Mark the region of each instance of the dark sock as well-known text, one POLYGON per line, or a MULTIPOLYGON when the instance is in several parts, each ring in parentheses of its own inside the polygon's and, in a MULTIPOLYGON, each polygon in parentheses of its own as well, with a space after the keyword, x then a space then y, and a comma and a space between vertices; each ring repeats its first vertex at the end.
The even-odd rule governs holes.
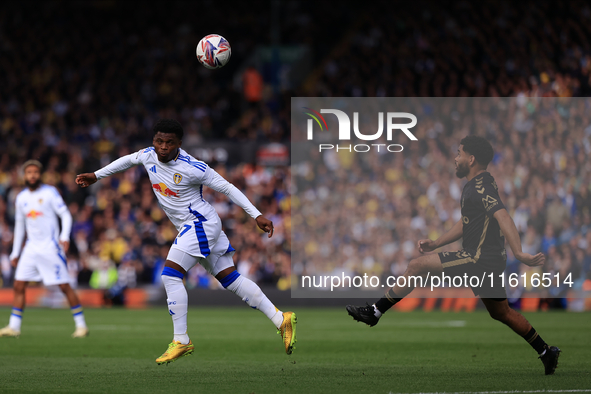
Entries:
POLYGON ((391 307, 401 300, 403 299, 399 298, 394 294, 393 289, 389 289, 385 296, 379 299, 375 304, 376 307, 382 314, 389 310, 391 307))
POLYGON ((530 331, 525 335, 522 337, 540 354, 544 351, 547 346, 546 342, 541 338, 533 327, 532 327, 530 331))

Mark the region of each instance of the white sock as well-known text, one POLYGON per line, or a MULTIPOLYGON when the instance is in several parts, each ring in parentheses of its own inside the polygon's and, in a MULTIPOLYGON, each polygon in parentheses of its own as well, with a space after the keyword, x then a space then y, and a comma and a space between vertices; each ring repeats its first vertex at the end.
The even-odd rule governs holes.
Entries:
POLYGON ((283 313, 275 307, 262 291, 258 285, 249 279, 239 275, 234 281, 226 287, 230 291, 239 296, 245 302, 254 309, 258 310, 265 314, 273 323, 278 328, 280 327, 283 321, 283 313))
POLYGON ((85 321, 84 315, 82 314, 83 315, 74 316, 75 326, 78 328, 85 328, 87 327, 85 321))
POLYGON ((74 321, 77 328, 86 328, 85 318, 84 315, 83 310, 80 304, 75 306, 71 307, 71 312, 73 316, 74 321))
POLYGON ((378 318, 379 318, 383 315, 382 314, 377 308, 375 304, 372 305, 374 309, 374 316, 378 318))
POLYGON ((173 339, 173 341, 177 341, 185 345, 189 343, 190 341, 190 339, 187 333, 183 334, 174 334, 173 339))
POLYGON ((181 278, 166 275, 162 275, 162 281, 165 287, 169 312, 172 318, 174 336, 172 340, 179 341, 183 344, 188 344, 190 340, 187 334, 188 295, 181 278))
POLYGON ((17 308, 13 308, 12 311, 9 321, 9 327, 16 331, 20 331, 21 328, 22 316, 23 311, 21 309, 17 308))

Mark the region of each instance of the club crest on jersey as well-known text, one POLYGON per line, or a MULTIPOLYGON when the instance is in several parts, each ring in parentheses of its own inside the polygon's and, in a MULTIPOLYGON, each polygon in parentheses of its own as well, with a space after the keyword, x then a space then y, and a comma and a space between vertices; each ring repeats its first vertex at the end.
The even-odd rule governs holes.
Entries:
POLYGON ((165 185, 163 182, 156 184, 152 184, 154 191, 164 196, 169 197, 179 197, 178 193, 178 189, 176 193, 165 185))
POLYGON ((175 173, 173 176, 174 183, 178 185, 182 180, 182 175, 178 173, 175 173))

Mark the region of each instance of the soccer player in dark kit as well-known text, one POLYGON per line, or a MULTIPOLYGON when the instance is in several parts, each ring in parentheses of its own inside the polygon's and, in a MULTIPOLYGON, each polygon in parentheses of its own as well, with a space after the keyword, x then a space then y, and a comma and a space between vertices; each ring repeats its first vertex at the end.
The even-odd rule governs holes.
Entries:
MULTIPOLYGON (((528 266, 542 266, 546 257, 541 253, 534 255, 523 252, 518 231, 512 219, 501 201, 494 178, 486 170, 494 154, 491 144, 485 138, 474 136, 467 136, 461 140, 455 161, 457 177, 469 180, 463 188, 461 199, 461 208, 462 218, 446 233, 436 240, 424 239, 417 242, 420 253, 431 252, 463 237, 463 250, 454 252, 443 252, 425 255, 410 261, 404 275, 407 279, 411 276, 439 275, 444 274, 451 277, 468 275, 481 277, 486 273, 487 279, 481 287, 472 287, 473 294, 480 296, 491 317, 505 324, 522 337, 537 351, 544 366, 546 375, 553 374, 557 366, 560 349, 554 346, 548 346, 531 325, 521 314, 510 307, 507 300, 505 289, 498 276, 504 271, 506 263, 505 238, 506 238, 516 258, 528 266), (499 281, 493 284, 489 278, 499 281)), ((382 315, 414 289, 406 279, 406 286, 392 288, 373 305, 359 306, 348 305, 346 309, 354 319, 372 326, 376 325, 382 315)))

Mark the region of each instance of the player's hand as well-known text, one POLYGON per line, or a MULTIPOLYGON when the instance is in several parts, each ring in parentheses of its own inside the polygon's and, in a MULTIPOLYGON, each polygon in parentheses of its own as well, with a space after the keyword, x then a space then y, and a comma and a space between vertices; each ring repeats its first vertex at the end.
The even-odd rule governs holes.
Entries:
POLYGON ((259 228, 265 232, 269 233, 268 238, 272 237, 274 230, 274 229, 272 221, 268 220, 268 219, 261 215, 256 218, 256 221, 259 228))
POLYGON ((12 267, 16 268, 18 263, 18 257, 16 258, 14 258, 10 260, 10 263, 12 267))
POLYGON ((76 184, 77 184, 83 188, 85 188, 97 182, 96 174, 92 173, 84 173, 82 174, 78 174, 76 177, 76 184))
POLYGON ((423 239, 418 241, 417 246, 419 250, 420 253, 425 253, 434 251, 438 247, 435 245, 435 241, 433 241, 429 239, 423 239))
POLYGON ((532 267, 541 266, 543 265, 545 261, 545 257, 543 253, 539 253, 535 255, 532 255, 528 253, 523 253, 523 252, 515 256, 519 261, 528 266, 532 267))
POLYGON ((69 248, 70 242, 68 241, 60 241, 59 243, 63 249, 64 253, 67 253, 69 248))

